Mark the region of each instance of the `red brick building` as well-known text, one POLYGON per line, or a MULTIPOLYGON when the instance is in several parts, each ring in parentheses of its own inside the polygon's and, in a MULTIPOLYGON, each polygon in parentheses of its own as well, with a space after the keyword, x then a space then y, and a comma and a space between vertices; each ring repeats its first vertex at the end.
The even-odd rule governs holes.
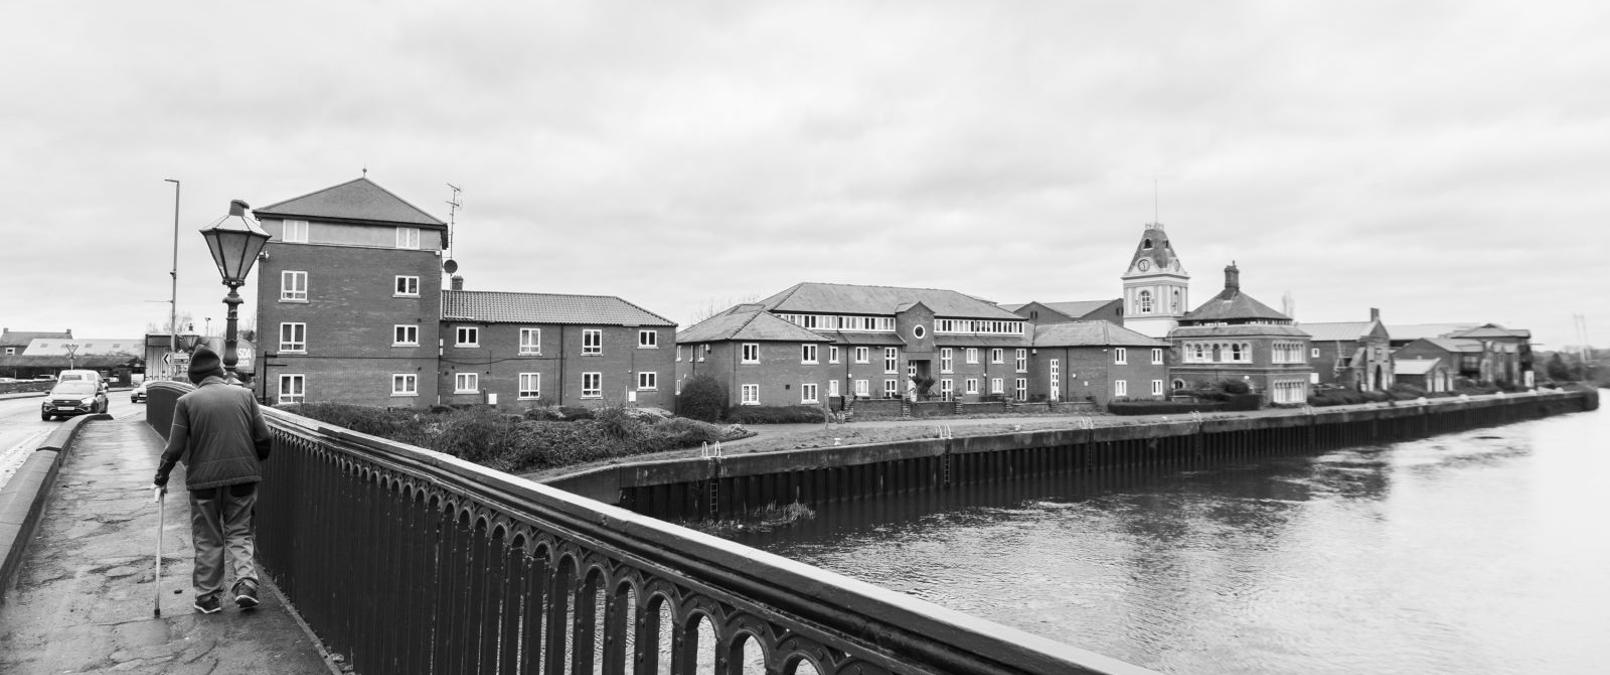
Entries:
POLYGON ((1291 319, 1240 291, 1238 268, 1233 263, 1225 269, 1225 288, 1217 295, 1182 317, 1168 337, 1180 357, 1172 369, 1173 388, 1195 387, 1226 380, 1240 380, 1271 403, 1300 403, 1306 401, 1310 384, 1309 335, 1293 325, 1291 319))
POLYGON ((678 343, 685 351, 678 363, 679 379, 698 373, 711 374, 723 383, 733 405, 774 405, 806 403, 826 397, 897 398, 922 395, 915 383, 932 380, 926 393, 929 398, 979 400, 989 395, 1029 400, 1031 325, 1022 317, 986 301, 951 290, 802 282, 757 303, 737 306, 678 333, 678 343))
POLYGON ((671 407, 671 399, 659 378, 671 376, 674 323, 615 297, 442 290, 442 266, 448 225, 365 178, 361 178, 255 210, 255 214, 271 237, 258 264, 258 371, 264 399, 276 403, 332 401, 365 405, 403 407, 494 402, 505 408, 544 404, 596 405, 607 401, 671 407))
POLYGON ((628 404, 674 409, 673 379, 675 371, 675 323, 617 297, 461 290, 457 288, 442 292, 442 349, 439 390, 445 404, 490 403, 509 408, 551 404, 570 405, 628 404))
POLYGON ((1161 399, 1167 396, 1168 365, 1166 359, 1171 343, 1144 335, 1104 320, 1036 324, 1031 351, 1033 368, 1030 400, 1091 401, 1103 406, 1115 399, 1161 399))
POLYGON ((1302 323, 1299 328, 1310 335, 1309 362, 1315 383, 1342 386, 1360 391, 1389 390, 1396 381, 1391 343, 1392 339, 1386 326, 1381 322, 1379 308, 1370 308, 1370 321, 1358 322, 1328 322, 1302 323))

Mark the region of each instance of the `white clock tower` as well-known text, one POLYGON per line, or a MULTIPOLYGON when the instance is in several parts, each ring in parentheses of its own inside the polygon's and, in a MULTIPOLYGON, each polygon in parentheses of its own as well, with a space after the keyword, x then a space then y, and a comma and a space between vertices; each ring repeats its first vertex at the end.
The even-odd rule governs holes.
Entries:
POLYGON ((1124 326, 1151 337, 1165 338, 1189 308, 1189 274, 1180 263, 1160 222, 1145 225, 1143 234, 1126 272, 1122 275, 1124 308, 1124 326))

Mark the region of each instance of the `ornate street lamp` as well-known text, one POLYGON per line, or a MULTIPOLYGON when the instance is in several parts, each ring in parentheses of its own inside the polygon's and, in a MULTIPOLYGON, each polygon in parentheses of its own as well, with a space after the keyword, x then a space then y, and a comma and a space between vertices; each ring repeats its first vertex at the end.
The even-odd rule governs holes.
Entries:
POLYGON ((227 306, 225 345, 222 363, 226 371, 226 379, 231 383, 239 383, 235 370, 238 359, 237 348, 237 309, 243 301, 238 292, 270 236, 259 227, 255 219, 248 215, 249 206, 243 200, 233 200, 228 215, 201 230, 224 284, 230 289, 224 301, 227 306))

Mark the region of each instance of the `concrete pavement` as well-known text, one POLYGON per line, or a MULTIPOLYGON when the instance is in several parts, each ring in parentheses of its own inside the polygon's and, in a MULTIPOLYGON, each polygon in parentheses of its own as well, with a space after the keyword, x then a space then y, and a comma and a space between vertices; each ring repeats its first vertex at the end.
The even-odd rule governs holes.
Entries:
POLYGON ((159 594, 153 580, 158 511, 149 488, 161 448, 161 438, 136 415, 121 419, 87 421, 63 461, 33 539, 29 542, 13 588, 7 589, 0 610, 0 671, 9 675, 103 672, 166 673, 329 673, 335 671, 271 585, 265 584, 260 608, 243 612, 226 600, 224 612, 203 616, 191 607, 192 548, 182 466, 174 472, 165 506, 162 577, 159 594), (159 596, 162 618, 153 618, 154 598, 159 596))

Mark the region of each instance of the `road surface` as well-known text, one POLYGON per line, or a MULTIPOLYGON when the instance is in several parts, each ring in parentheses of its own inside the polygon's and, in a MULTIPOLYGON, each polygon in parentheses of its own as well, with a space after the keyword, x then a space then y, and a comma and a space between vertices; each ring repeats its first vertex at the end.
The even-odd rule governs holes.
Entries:
MULTIPOLYGON (((32 451, 45 440, 49 433, 64 424, 64 420, 42 421, 39 416, 41 396, 0 399, 0 487, 3 487, 32 451)), ((143 416, 145 405, 130 403, 128 389, 110 392, 108 412, 119 419, 132 415, 143 416)))

